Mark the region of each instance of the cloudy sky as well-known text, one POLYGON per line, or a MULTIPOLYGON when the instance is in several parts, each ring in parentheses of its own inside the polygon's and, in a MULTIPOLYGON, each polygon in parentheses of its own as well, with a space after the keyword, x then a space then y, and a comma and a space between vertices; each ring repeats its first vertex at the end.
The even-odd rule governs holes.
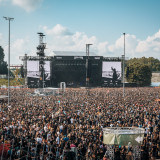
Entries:
POLYGON ((19 60, 19 56, 23 56, 26 52, 29 55, 36 55, 36 48, 39 42, 37 32, 43 32, 46 36, 45 41, 47 44, 46 55, 53 55, 53 51, 80 51, 85 52, 85 44, 90 43, 94 44, 90 47, 90 51, 98 55, 109 57, 119 57, 123 54, 124 38, 123 33, 126 32, 126 57, 130 58, 143 56, 148 57, 152 56, 156 58, 160 58, 160 0, 0 0, 0 44, 4 49, 6 62, 8 58, 8 22, 3 17, 3 16, 15 18, 11 23, 11 64, 19 64, 23 63, 19 60))

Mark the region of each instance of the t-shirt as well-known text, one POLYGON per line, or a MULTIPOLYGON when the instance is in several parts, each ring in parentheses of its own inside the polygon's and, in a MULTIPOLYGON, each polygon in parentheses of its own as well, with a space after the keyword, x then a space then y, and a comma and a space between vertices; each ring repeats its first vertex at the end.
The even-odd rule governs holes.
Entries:
POLYGON ((59 135, 56 139, 57 144, 61 143, 60 142, 60 140, 59 135))
POLYGON ((72 124, 74 120, 74 119, 72 117, 70 120, 72 124))
POLYGON ((38 137, 36 139, 37 142, 42 143, 42 138, 38 137))

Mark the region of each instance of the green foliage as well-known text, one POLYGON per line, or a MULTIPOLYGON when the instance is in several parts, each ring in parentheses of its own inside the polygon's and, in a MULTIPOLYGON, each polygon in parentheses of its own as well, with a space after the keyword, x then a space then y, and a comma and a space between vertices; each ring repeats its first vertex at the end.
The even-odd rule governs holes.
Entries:
POLYGON ((6 62, 2 61, 0 61, 0 74, 7 74, 8 73, 7 64, 6 62))
MULTIPOLYGON (((10 79, 10 86, 15 86, 24 85, 24 79, 23 78, 19 79, 18 80, 16 79, 10 79)), ((9 86, 8 85, 8 80, 6 79, 0 79, 0 86, 3 85, 9 86)))
POLYGON ((146 58, 147 57, 144 57, 140 58, 134 58, 127 61, 127 65, 132 64, 136 62, 139 62, 137 63, 148 65, 148 66, 151 70, 152 71, 160 71, 160 60, 157 59, 152 57, 146 58))
POLYGON ((4 55, 5 57, 4 52, 4 51, 2 47, 0 45, 0 74, 7 74, 8 73, 7 64, 4 60, 4 55))
POLYGON ((126 77, 127 81, 131 83, 136 83, 140 86, 147 86, 151 84, 151 80, 152 74, 150 67, 148 65, 136 62, 133 63, 128 65, 127 64, 126 77))
POLYGON ((4 61, 4 51, 2 47, 0 45, 0 61, 4 61))
POLYGON ((133 58, 127 61, 126 64, 126 78, 128 82, 134 82, 141 86, 145 86, 150 85, 151 81, 152 72, 155 71, 160 71, 160 60, 152 57, 146 58, 147 57, 144 57, 140 58, 133 58))

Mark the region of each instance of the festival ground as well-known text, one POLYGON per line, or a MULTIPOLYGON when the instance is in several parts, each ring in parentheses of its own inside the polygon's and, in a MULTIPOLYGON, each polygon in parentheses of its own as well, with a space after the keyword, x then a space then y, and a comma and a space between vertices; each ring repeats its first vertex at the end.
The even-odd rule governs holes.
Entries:
MULTIPOLYGON (((155 99, 160 99, 160 88, 144 87, 146 88, 125 88, 125 97, 123 97, 123 88, 93 88, 89 89, 83 88, 67 88, 64 93, 60 93, 59 95, 39 96, 34 96, 29 93, 34 93, 34 89, 11 89, 11 100, 9 108, 8 105, 8 101, 1 102, 0 107, 0 147, 1 159, 41 159, 68 159, 69 156, 77 156, 77 160, 102 160, 109 159, 105 153, 107 148, 103 143, 103 127, 135 127, 144 128, 145 130, 144 138, 141 147, 141 160, 160 158, 160 103, 155 99), (75 150, 76 150, 75 155, 69 154, 64 154, 64 151, 75 150)), ((126 160, 132 157, 133 153, 132 146, 115 146, 115 160, 126 160)), ((0 89, 0 95, 7 95, 7 89, 0 89)))

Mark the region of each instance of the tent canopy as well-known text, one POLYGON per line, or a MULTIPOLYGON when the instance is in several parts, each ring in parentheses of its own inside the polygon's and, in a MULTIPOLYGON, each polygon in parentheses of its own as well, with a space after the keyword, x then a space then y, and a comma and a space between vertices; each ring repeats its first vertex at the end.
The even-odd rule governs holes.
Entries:
POLYGON ((129 142, 132 145, 141 145, 142 141, 143 143, 144 134, 144 130, 143 128, 127 127, 108 127, 103 129, 103 142, 104 144, 113 145, 123 145, 128 146, 129 142))

